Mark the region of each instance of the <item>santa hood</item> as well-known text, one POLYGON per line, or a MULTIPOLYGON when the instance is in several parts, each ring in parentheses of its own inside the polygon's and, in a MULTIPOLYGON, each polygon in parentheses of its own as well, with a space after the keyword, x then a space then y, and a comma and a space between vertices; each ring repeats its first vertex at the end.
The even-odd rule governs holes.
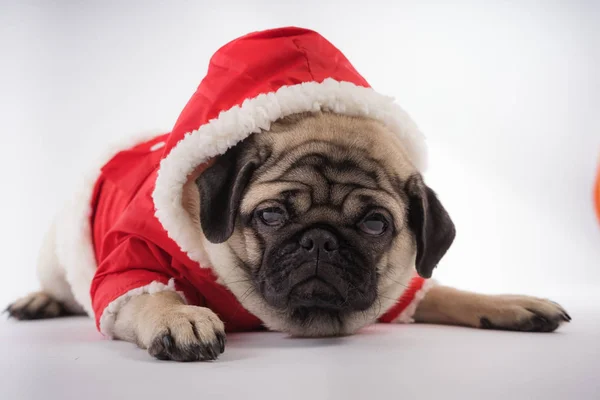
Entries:
POLYGON ((271 123, 294 113, 324 111, 351 116, 368 117, 379 121, 397 134, 414 166, 422 172, 426 165, 426 149, 423 136, 406 112, 394 103, 394 99, 377 93, 334 45, 314 31, 293 27, 288 27, 252 33, 234 40, 219 49, 211 58, 207 74, 182 112, 165 144, 153 195, 156 216, 168 234, 193 261, 206 262, 197 248, 197 230, 182 206, 182 190, 190 174, 212 158, 221 154, 250 135, 270 128, 271 123))

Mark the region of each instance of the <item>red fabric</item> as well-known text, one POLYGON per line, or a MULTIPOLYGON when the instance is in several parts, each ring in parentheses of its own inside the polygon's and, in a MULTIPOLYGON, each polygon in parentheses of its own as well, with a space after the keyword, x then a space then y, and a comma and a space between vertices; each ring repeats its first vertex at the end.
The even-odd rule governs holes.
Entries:
POLYGON ((175 281, 177 290, 183 291, 189 303, 208 307, 218 314, 225 323, 228 331, 254 330, 261 327, 261 321, 246 311, 226 288, 216 283, 216 278, 210 269, 204 268, 188 258, 168 236, 154 215, 154 208, 151 196, 160 159, 160 151, 151 151, 152 146, 165 137, 160 137, 118 154, 103 168, 101 176, 96 185, 92 207, 93 238, 98 267, 91 286, 92 303, 98 328, 100 318, 107 305, 130 290, 147 285, 155 281, 167 284, 172 277, 175 281))
POLYGON ((256 97, 260 94, 273 92, 286 85, 293 85, 305 82, 321 82, 327 78, 348 82, 365 87, 370 87, 366 80, 359 74, 344 55, 332 44, 316 32, 299 28, 289 27, 252 33, 239 38, 220 48, 211 58, 206 76, 202 81, 180 115, 164 150, 165 155, 189 132, 197 129, 202 125, 217 117, 220 112, 241 104, 244 100, 256 97))
MULTIPOLYGON (((243 308, 230 291, 217 283, 212 271, 189 259, 169 237, 154 215, 152 195, 160 161, 186 133, 197 129, 221 112, 263 93, 272 92, 283 86, 332 78, 368 87, 368 83, 360 76, 341 52, 317 33, 299 28, 285 28, 246 35, 224 46, 212 57, 207 75, 184 109, 170 134, 165 134, 117 154, 103 168, 93 193, 91 218, 94 247, 98 268, 91 286, 91 296, 97 324, 105 308, 113 301, 128 291, 157 281, 165 284, 173 277, 177 290, 183 291, 189 303, 209 307, 221 317, 228 331, 254 330, 261 327, 261 321, 243 308), (152 150, 154 145, 165 142, 164 150, 152 150)), ((412 281, 411 287, 384 319, 391 321, 409 304, 422 280, 418 278, 412 281)))
POLYGON ((415 300, 415 296, 418 291, 421 290, 426 280, 419 276, 415 276, 411 280, 407 289, 403 293, 400 298, 395 305, 390 308, 385 314, 380 317, 379 322, 386 323, 390 323, 395 319, 415 300))

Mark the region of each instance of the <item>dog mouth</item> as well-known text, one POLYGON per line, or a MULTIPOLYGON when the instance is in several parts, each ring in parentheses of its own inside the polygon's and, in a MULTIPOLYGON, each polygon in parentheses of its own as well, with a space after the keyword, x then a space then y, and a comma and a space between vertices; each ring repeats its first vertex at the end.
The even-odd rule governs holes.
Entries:
MULTIPOLYGON (((259 282, 259 289, 267 303, 280 310, 290 312, 294 319, 305 320, 310 320, 317 316, 338 317, 356 311, 363 311, 369 308, 375 300, 375 290, 371 290, 370 286, 361 287, 357 284, 350 282, 340 274, 325 273, 326 268, 319 268, 323 273, 317 271, 313 268, 308 269, 304 263, 292 269, 294 270, 288 274, 284 274, 276 279, 266 279, 259 282)), ((368 281, 370 277, 364 277, 364 281, 368 281)))
POLYGON ((331 311, 339 311, 345 302, 345 297, 334 285, 319 276, 315 275, 295 285, 291 290, 288 296, 288 307, 292 309, 306 308, 307 309, 319 309, 331 311))
POLYGON ((292 320, 303 325, 307 324, 311 324, 317 321, 327 321, 332 322, 337 325, 343 325, 343 317, 347 301, 340 291, 331 283, 319 276, 313 276, 293 286, 289 294, 287 300, 287 309, 292 320))
POLYGON ((325 249, 312 254, 304 254, 303 251, 287 253, 271 259, 264 259, 263 267, 259 269, 255 279, 257 287, 266 303, 289 316, 294 320, 306 323, 323 319, 339 319, 348 314, 367 310, 376 300, 377 275, 374 268, 360 262, 359 257, 347 257, 344 252, 332 251, 327 255, 325 249))

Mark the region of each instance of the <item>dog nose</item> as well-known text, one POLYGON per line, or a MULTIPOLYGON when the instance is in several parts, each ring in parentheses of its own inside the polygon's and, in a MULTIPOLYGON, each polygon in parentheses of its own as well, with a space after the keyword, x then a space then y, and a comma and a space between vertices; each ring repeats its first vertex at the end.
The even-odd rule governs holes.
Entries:
POLYGON ((303 234, 300 240, 300 245, 309 252, 318 251, 332 252, 337 250, 339 246, 338 240, 336 236, 331 232, 327 230, 319 228, 315 228, 307 231, 303 234))

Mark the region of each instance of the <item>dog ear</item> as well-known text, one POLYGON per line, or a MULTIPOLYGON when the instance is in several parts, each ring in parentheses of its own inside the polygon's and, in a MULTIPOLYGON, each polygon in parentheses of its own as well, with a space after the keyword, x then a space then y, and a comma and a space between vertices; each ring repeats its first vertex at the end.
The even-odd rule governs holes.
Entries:
POLYGON ((434 269, 450 247, 455 237, 455 227, 449 215, 437 197, 436 193, 424 183, 420 175, 415 175, 408 180, 406 188, 409 198, 408 223, 415 236, 417 248, 416 267, 418 274, 424 278, 431 278, 434 269))
POLYGON ((224 243, 233 233, 243 194, 258 164, 258 159, 253 152, 245 152, 243 144, 238 144, 216 159, 213 165, 206 169, 196 180, 196 184, 199 190, 200 200, 200 220, 203 233, 211 243, 224 243))

